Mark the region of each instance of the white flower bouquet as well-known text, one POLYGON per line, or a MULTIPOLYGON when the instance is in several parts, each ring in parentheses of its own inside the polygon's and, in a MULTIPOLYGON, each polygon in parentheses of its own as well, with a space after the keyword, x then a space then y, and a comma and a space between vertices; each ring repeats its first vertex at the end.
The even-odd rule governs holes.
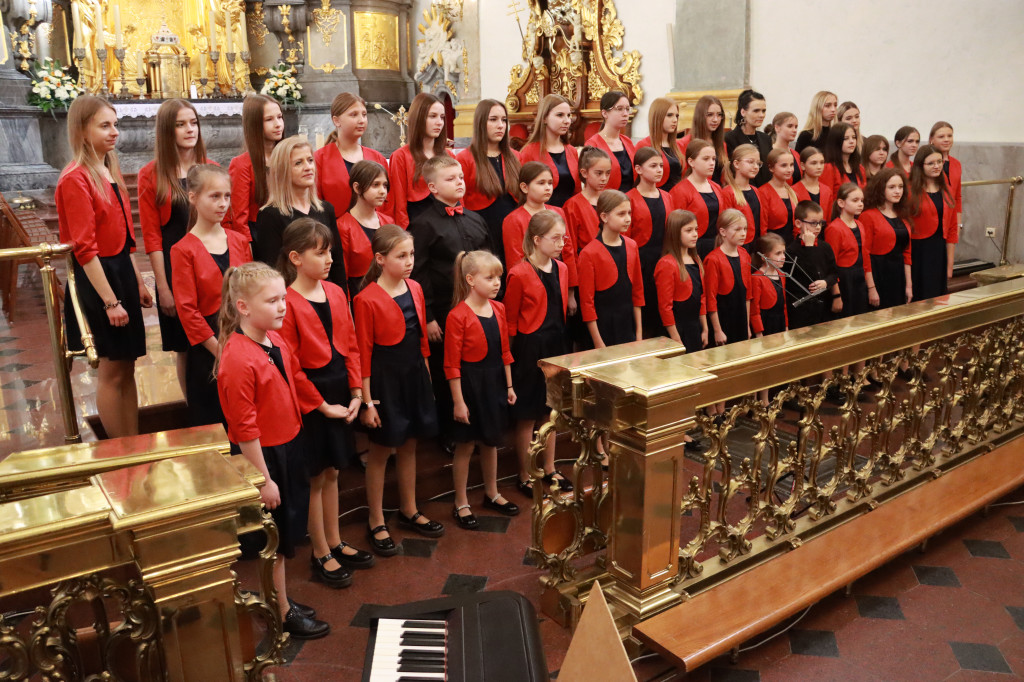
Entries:
POLYGON ((28 104, 37 106, 46 112, 51 112, 55 109, 62 108, 67 109, 75 98, 83 91, 71 76, 68 70, 58 60, 46 59, 43 63, 35 62, 32 71, 32 89, 28 97, 28 104))
POLYGON ((284 105, 299 105, 302 99, 302 85, 297 81, 295 68, 283 63, 279 63, 269 69, 266 80, 261 90, 261 94, 267 95, 279 101, 284 105))

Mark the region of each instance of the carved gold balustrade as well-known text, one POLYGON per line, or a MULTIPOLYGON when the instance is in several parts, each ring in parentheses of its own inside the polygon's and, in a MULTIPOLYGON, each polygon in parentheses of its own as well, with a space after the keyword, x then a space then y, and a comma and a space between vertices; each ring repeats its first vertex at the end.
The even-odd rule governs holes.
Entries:
MULTIPOLYGON (((582 450, 573 470, 574 492, 546 499, 535 484, 532 556, 548 571, 542 582, 542 608, 558 622, 574 626, 592 581, 601 581, 623 636, 638 622, 862 514, 1024 432, 1024 279, 1015 279, 899 307, 691 354, 666 338, 543 360, 553 421, 544 427, 569 431, 582 450), (704 452, 684 454, 684 433, 704 435, 704 452), (604 437, 610 457, 608 472, 602 472, 597 444, 604 437), (708 414, 722 401, 726 411, 716 419, 708 414), (762 389, 772 389, 766 405, 757 397, 762 389)), ((532 475, 539 476, 540 438, 532 447, 532 475)), ((997 279, 1020 276, 1019 268, 992 276, 997 279)))

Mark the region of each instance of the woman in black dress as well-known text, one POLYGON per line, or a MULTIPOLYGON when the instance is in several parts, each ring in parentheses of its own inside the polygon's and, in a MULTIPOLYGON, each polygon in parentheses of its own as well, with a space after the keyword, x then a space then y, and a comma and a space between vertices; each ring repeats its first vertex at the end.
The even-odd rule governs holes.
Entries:
POLYGON ((772 149, 772 141, 768 134, 760 130, 766 115, 766 102, 764 96, 760 93, 749 89, 743 91, 739 97, 737 111, 734 126, 725 136, 726 147, 730 153, 738 147, 744 144, 751 144, 758 149, 762 165, 752 183, 756 188, 764 184, 771 178, 767 165, 767 158, 772 149))

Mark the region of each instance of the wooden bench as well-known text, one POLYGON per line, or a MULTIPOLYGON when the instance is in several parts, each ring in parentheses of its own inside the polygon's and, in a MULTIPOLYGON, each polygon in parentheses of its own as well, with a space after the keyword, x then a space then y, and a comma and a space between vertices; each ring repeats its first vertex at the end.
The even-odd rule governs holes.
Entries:
MULTIPOLYGON (((0 249, 30 247, 45 242, 58 242, 57 238, 41 219, 32 211, 15 212, 0 194, 0 249)), ((21 265, 34 259, 21 260, 0 261, 0 298, 9 323, 14 321, 17 298, 19 269, 21 265)), ((43 264, 42 259, 35 259, 41 268, 43 264)), ((58 297, 63 300, 63 291, 58 291, 58 297)))
POLYGON ((634 626, 633 635, 671 662, 689 672, 772 627, 877 568, 925 540, 1024 484, 1024 436, 1001 446, 918 487, 766 563, 699 594, 685 602, 634 626))

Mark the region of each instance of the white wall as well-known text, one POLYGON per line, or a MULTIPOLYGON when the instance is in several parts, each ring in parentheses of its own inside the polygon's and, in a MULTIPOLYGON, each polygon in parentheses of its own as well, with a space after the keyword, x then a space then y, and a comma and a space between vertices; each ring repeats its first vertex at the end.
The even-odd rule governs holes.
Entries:
POLYGON ((1024 78, 1020 69, 1024 61, 1024 5, 1018 0, 858 0, 852 3, 816 2, 805 0, 751 0, 751 84, 767 97, 769 115, 785 109, 798 115, 802 127, 812 95, 819 90, 835 91, 841 101, 852 100, 861 108, 862 133, 892 136, 901 125, 915 125, 925 137, 935 120, 948 120, 954 125, 957 141, 1024 142, 1024 78))

